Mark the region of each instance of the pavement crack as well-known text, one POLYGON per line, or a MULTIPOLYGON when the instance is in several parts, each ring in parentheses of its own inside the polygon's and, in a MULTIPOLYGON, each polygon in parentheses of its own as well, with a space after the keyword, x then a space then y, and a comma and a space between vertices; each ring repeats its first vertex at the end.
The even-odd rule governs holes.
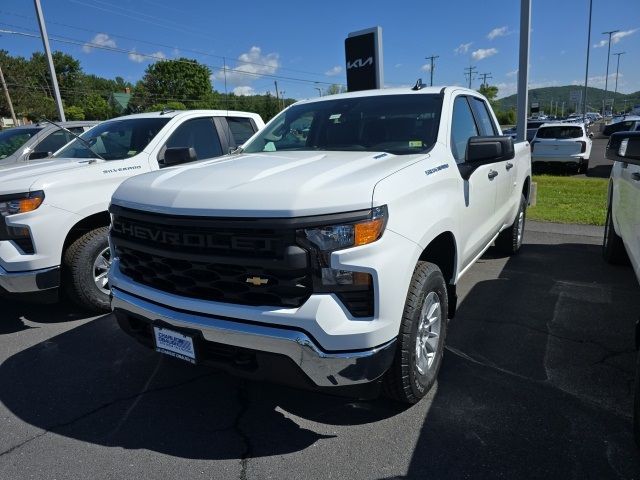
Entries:
POLYGON ((152 393, 156 393, 169 390, 199 381, 200 379, 216 375, 216 372, 211 372, 206 374, 200 375, 184 381, 169 385, 143 390, 134 394, 117 398, 98 406, 82 414, 67 421, 58 423, 47 427, 42 431, 37 434, 30 437, 20 443, 10 447, 5 450, 0 452, 0 457, 10 454, 16 450, 33 441, 49 433, 54 433, 58 430, 67 427, 85 419, 118 403, 124 402, 136 399, 144 395, 152 393))
POLYGON ((244 448, 241 454, 240 459, 241 472, 240 473, 240 480, 247 480, 247 470, 249 459, 252 458, 253 452, 253 447, 248 433, 244 431, 241 424, 244 417, 250 407, 250 403, 249 393, 243 384, 239 384, 237 391, 237 396, 240 407, 236 416, 233 427, 243 443, 244 448))
POLYGON ((483 323, 487 323, 503 325, 511 325, 516 326, 552 337, 561 340, 563 340, 575 343, 596 345, 609 355, 616 355, 627 352, 627 350, 622 351, 610 349, 611 348, 593 340, 586 340, 573 338, 553 333, 543 328, 538 328, 533 326, 511 321, 501 321, 485 319, 477 319, 469 318, 468 321, 483 323))

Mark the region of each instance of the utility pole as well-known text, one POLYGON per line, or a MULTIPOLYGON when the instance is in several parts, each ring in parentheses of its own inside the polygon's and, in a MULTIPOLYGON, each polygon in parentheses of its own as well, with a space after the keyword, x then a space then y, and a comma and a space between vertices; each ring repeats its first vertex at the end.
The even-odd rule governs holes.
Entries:
POLYGON ((279 91, 278 87, 277 82, 275 79, 274 81, 276 96, 276 97, 278 108, 279 110, 280 108, 280 102, 279 91))
POLYGON ((35 7, 39 25, 44 48, 48 63, 56 103, 60 120, 64 122, 66 121, 55 70, 51 53, 46 27, 44 20, 42 9, 40 4, 40 0, 34 0, 35 7))
POLYGON ((587 93, 588 77, 589 65, 590 43, 591 32, 592 16, 592 8, 593 0, 589 0, 589 9, 588 32, 587 46, 586 61, 586 68, 585 75, 584 92, 582 100, 582 111, 583 121, 586 116, 587 93))
POLYGON ((608 82, 608 76, 610 56, 611 38, 612 34, 619 32, 619 30, 615 30, 613 31, 604 32, 601 34, 609 36, 608 41, 608 48, 607 63, 605 79, 605 91, 604 98, 603 117, 605 114, 607 100, 608 82))
POLYGON ((564 113, 565 103, 563 100, 561 110, 561 117, 564 117, 564 113))
POLYGON ((15 114, 10 96, 4 77, 1 66, 0 67, 0 79, 5 96, 11 115, 12 119, 14 123, 14 126, 17 126, 17 119, 15 114))
POLYGON ((517 93, 517 119, 516 126, 517 130, 516 139, 517 142, 523 142, 526 140, 528 100, 529 57, 530 53, 529 47, 530 41, 531 19, 531 0, 521 0, 520 15, 519 63, 517 93))
POLYGON ((285 99, 285 91, 281 91, 280 93, 282 101, 282 108, 283 110, 286 106, 285 99))
POLYGON ((482 83, 481 85, 486 86, 487 84, 486 79, 489 78, 494 78, 491 76, 491 72, 487 72, 489 73, 484 73, 478 74, 479 76, 483 78, 482 83))
POLYGON ((317 87, 313 87, 318 91, 319 97, 322 97, 322 92, 321 88, 317 87))
POLYGON ((477 73, 474 71, 478 68, 474 66, 469 66, 471 67, 466 67, 464 70, 468 72, 465 72, 465 76, 468 76, 468 88, 471 89, 473 76, 477 73))
POLYGON ((615 103, 615 99, 617 92, 618 80, 619 68, 620 60, 620 56, 626 53, 627 52, 619 52, 613 54, 617 56, 617 58, 616 77, 614 94, 612 104, 612 114, 613 112, 613 107, 615 103))
POLYGON ((440 57, 437 55, 433 55, 429 57, 425 57, 425 59, 430 60, 430 86, 433 86, 433 79, 435 64, 434 60, 440 57))

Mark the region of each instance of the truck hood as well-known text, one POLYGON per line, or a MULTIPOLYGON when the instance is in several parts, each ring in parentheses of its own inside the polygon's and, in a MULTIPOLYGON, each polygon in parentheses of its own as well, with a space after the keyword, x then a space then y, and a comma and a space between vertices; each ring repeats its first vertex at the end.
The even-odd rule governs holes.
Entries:
POLYGON ((0 194, 22 192, 29 191, 30 187, 40 178, 47 175, 87 166, 93 163, 91 159, 73 159, 58 158, 33 161, 25 163, 16 163, 0 167, 0 194))
POLYGON ((333 213, 371 208, 374 185, 383 178, 427 156, 427 154, 398 156, 381 152, 340 152, 288 151, 233 155, 221 159, 168 169, 128 179, 118 188, 111 201, 121 206, 158 212, 191 215, 258 217, 287 217, 333 213))

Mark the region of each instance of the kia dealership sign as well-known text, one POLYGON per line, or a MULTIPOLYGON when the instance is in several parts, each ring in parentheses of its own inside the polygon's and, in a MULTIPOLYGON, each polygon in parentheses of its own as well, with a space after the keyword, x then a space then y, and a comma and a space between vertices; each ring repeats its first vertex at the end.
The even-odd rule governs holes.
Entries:
POLYGON ((382 30, 380 26, 372 28, 350 33, 345 41, 345 50, 347 85, 348 91, 357 91, 382 88, 384 84, 382 66, 383 61, 382 54, 382 30))

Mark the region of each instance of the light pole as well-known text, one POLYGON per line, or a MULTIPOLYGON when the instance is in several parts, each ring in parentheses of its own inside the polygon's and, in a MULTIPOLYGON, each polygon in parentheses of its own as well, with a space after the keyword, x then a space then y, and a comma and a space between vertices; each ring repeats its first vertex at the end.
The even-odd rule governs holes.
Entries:
POLYGON ((44 20, 42 9, 40 4, 40 0, 34 0, 35 8, 40 30, 46 57, 49 68, 54 97, 58 111, 59 117, 62 122, 66 121, 64 110, 58 84, 54 65, 50 48, 46 27, 44 20))
POLYGON ((586 61, 586 65, 585 78, 583 99, 582 110, 582 114, 583 120, 586 115, 587 93, 588 76, 589 66, 590 42, 591 33, 592 13, 592 6, 593 0, 589 0, 589 10, 588 33, 587 46, 586 61))
POLYGON ((612 31, 605 32, 601 33, 609 36, 608 41, 608 46, 607 63, 605 79, 605 92, 604 96, 603 117, 605 114, 607 100, 608 80, 608 76, 610 56, 611 38, 612 34, 619 32, 619 30, 612 31))
POLYGON ((321 88, 317 87, 313 87, 318 91, 319 97, 322 97, 322 92, 321 88))
POLYGON ((617 61, 615 87, 613 99, 612 104, 612 114, 613 112, 613 107, 615 103, 615 99, 617 92, 618 80, 619 68, 620 60, 620 56, 626 53, 627 52, 619 52, 613 54, 617 56, 617 61))
POLYGON ((425 57, 425 59, 430 60, 430 86, 433 86, 433 76, 434 72, 435 64, 434 60, 440 57, 437 55, 433 55, 429 57, 425 57))

